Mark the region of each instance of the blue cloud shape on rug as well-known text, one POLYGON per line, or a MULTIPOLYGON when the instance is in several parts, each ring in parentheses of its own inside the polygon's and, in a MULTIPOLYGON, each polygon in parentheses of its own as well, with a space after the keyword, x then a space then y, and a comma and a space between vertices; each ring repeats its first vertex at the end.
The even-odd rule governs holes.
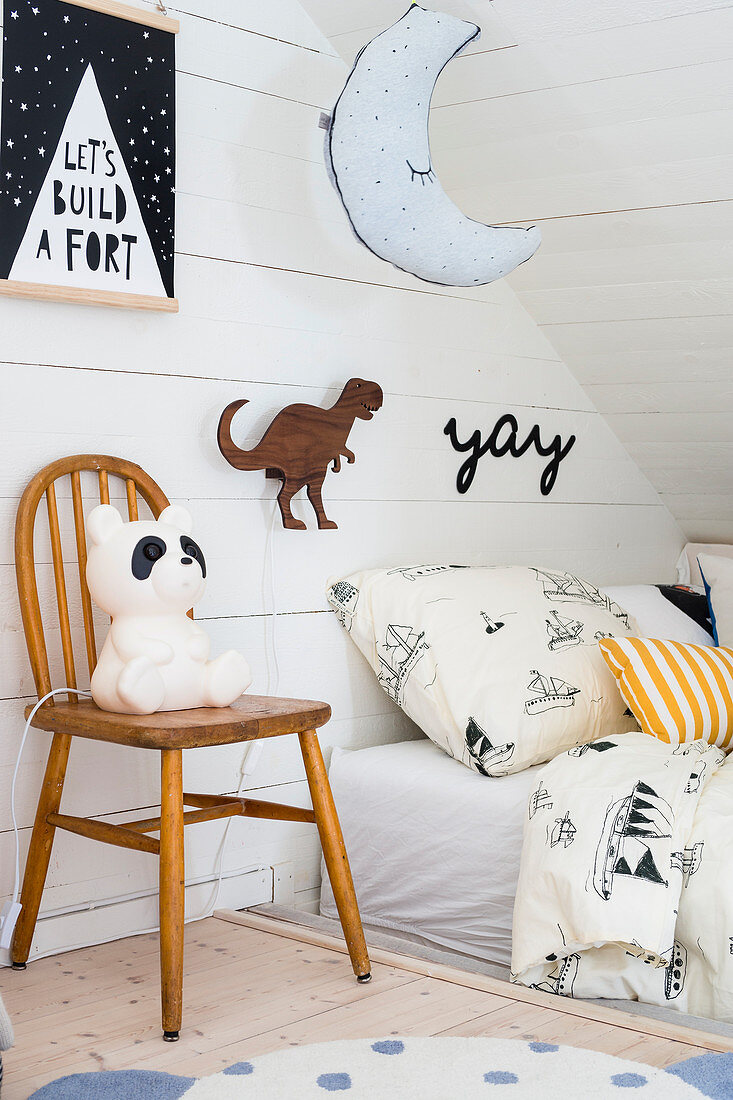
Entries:
POLYGON ((155 1071, 129 1070, 125 1071, 104 1071, 70 1075, 47 1085, 32 1094, 29 1100, 179 1100, 195 1082, 195 1078, 175 1076, 155 1071))
POLYGON ((352 1082, 349 1074, 345 1073, 326 1073, 321 1075, 317 1079, 317 1083, 320 1088, 330 1092, 350 1090, 352 1082))
POLYGON ((712 1053, 692 1058, 668 1067, 667 1072, 676 1076, 697 1089, 705 1096, 717 1100, 733 1100, 733 1053, 712 1053))
POLYGON ((518 1083, 519 1078, 513 1073, 506 1071, 490 1071, 485 1073, 483 1078, 486 1083, 495 1084, 514 1084, 518 1083))
POLYGON ((385 1055, 396 1055, 404 1052, 404 1043, 400 1040, 383 1040, 372 1043, 371 1048, 374 1052, 385 1055))
POLYGON ((534 1100, 543 1093, 537 1082, 553 1081, 553 1087, 567 1084, 579 1072, 586 1085, 592 1080, 603 1096, 634 1093, 669 1100, 669 1095, 725 1100, 733 1100, 733 1054, 707 1054, 669 1067, 667 1071, 603 1054, 535 1040, 522 1042, 488 1038, 460 1039, 395 1038, 340 1041, 292 1048, 233 1064, 215 1074, 197 1079, 149 1070, 99 1071, 66 1076, 37 1090, 29 1100, 188 1100, 189 1093, 205 1100, 217 1100, 225 1094, 231 1100, 259 1100, 269 1094, 268 1086, 273 1074, 279 1079, 286 1070, 299 1089, 306 1082, 311 1095, 350 1093, 370 1100, 383 1086, 391 1096, 407 1082, 417 1085, 441 1076, 442 1085, 454 1080, 456 1069, 463 1065, 462 1087, 466 1096, 488 1097, 509 1094, 534 1100))

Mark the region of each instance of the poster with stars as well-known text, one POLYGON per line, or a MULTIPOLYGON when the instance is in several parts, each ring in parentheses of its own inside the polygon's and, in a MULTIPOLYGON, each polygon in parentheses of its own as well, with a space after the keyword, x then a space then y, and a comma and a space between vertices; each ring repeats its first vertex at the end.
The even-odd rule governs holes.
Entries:
POLYGON ((174 286, 175 230, 175 35, 177 24, 161 15, 130 8, 128 17, 106 13, 107 0, 3 0, 2 97, 0 107, 0 293, 152 309, 177 310, 174 286))

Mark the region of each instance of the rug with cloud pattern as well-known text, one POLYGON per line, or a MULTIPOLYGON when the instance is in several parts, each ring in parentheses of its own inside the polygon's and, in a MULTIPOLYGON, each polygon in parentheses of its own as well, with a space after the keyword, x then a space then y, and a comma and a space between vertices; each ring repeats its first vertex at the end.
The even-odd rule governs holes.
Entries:
POLYGON ((36 1091, 29 1100, 189 1100, 324 1100, 328 1094, 342 1095, 349 1100, 440 1100, 450 1098, 495 1100, 610 1100, 633 1095, 649 1100, 690 1100, 706 1096, 715 1100, 733 1100, 733 1054, 711 1054, 687 1060, 664 1070, 589 1050, 548 1043, 486 1038, 421 1038, 417 1037, 342 1041, 290 1048, 234 1064, 221 1072, 199 1079, 143 1070, 105 1071, 67 1076, 36 1091))

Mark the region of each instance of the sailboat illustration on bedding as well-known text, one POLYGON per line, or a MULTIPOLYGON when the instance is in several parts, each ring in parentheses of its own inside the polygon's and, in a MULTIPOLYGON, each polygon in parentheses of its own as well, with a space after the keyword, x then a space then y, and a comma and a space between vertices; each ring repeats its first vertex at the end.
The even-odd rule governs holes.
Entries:
POLYGON ((670 955, 670 959, 664 974, 664 995, 667 1000, 676 999, 684 989, 688 959, 688 953, 683 944, 675 941, 670 955))
POLYGON ((671 867, 681 872, 684 886, 687 887, 690 877, 698 871, 702 863, 702 853, 704 846, 704 841, 698 841, 691 847, 687 847, 680 851, 672 851, 670 861, 671 867))
POLYGON ((574 842, 577 830, 570 817, 569 811, 566 811, 564 817, 556 820, 553 828, 550 833, 550 847, 554 848, 561 843, 565 849, 574 842))
POLYGON ((529 819, 532 819, 539 809, 548 809, 553 808, 554 804, 552 799, 548 791, 541 782, 537 789, 530 798, 528 808, 529 819))
POLYGON ((536 693, 536 697, 526 700, 524 709, 528 715, 544 712, 552 708, 573 706, 575 702, 575 695, 579 694, 580 689, 571 685, 556 677, 543 675, 537 670, 530 670, 531 678, 528 685, 528 689, 536 693))
POLYGON ((547 632, 549 636, 548 648, 553 652, 571 647, 580 643, 584 623, 561 615, 554 609, 550 614, 550 618, 546 619, 547 632))
POLYGON ((549 570, 535 569, 538 579, 542 581, 544 594, 547 598, 562 601, 577 601, 607 607, 609 602, 597 587, 571 574, 556 572, 549 570))
POLYGON ((425 651, 431 647, 424 640, 424 632, 417 633, 409 626, 391 624, 387 627, 385 641, 379 648, 380 671, 377 678, 385 691, 398 703, 402 702, 406 681, 425 651))
POLYGON ((488 775, 487 768, 494 769, 498 765, 509 761, 513 755, 515 747, 514 743, 507 743, 503 745, 494 746, 485 732, 473 717, 469 717, 465 733, 465 740, 469 755, 479 771, 483 774, 488 775))
POLYGON ((530 988, 560 996, 573 997, 574 991, 574 983, 577 976, 580 959, 579 953, 574 953, 564 958, 558 959, 554 967, 542 982, 530 986, 530 988))
POLYGON ((615 875, 667 887, 668 883, 659 871, 652 848, 653 842, 671 837, 674 815, 668 802, 642 781, 638 781, 629 795, 611 804, 607 812, 595 859, 593 883, 596 892, 605 900, 610 899, 615 875))
POLYGON ((557 602, 566 602, 583 603, 606 609, 628 626, 628 614, 609 597, 605 595, 595 586, 569 573, 563 573, 535 568, 534 571, 543 586, 543 594, 549 600, 557 602))

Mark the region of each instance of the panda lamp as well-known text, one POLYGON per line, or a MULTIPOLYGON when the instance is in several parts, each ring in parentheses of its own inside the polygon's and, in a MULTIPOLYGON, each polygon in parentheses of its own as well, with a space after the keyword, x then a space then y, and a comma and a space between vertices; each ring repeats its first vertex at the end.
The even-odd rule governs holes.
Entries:
POLYGON ((246 659, 233 649, 210 661, 210 638, 186 613, 205 593, 206 567, 203 554, 191 535, 191 517, 183 507, 172 505, 163 510, 158 520, 124 522, 116 508, 106 504, 96 507, 88 516, 87 527, 90 542, 86 572, 88 587, 95 603, 112 617, 111 626, 90 683, 93 700, 102 710, 128 714, 148 714, 204 707, 224 707, 233 703, 251 684, 251 673, 246 659))

